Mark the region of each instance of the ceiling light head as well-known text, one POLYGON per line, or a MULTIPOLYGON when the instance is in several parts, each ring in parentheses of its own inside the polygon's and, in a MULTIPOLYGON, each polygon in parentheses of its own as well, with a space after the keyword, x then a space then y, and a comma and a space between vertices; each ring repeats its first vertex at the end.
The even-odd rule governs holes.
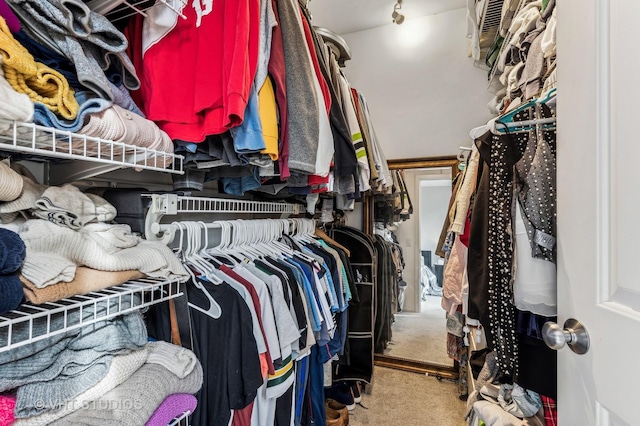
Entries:
POLYGON ((398 11, 402 9, 402 4, 403 0, 397 0, 396 4, 394 6, 394 10, 392 14, 392 22, 399 25, 403 23, 405 19, 405 16, 400 12, 398 11))

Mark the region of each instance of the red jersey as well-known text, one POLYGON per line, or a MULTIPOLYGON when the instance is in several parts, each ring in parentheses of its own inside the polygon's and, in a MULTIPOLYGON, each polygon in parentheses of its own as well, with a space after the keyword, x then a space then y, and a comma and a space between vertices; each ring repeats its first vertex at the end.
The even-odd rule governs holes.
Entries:
POLYGON ((193 142, 202 142, 207 135, 223 133, 230 128, 241 125, 256 71, 258 58, 260 17, 259 0, 189 0, 182 12, 188 19, 179 19, 174 29, 146 51, 142 64, 142 93, 144 113, 172 138, 193 142))

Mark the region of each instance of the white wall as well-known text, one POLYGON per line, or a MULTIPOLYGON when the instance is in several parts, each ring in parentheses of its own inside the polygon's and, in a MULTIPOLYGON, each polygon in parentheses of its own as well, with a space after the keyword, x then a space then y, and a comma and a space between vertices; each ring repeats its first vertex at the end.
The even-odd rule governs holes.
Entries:
POLYGON ((486 72, 474 67, 471 59, 467 58, 466 17, 464 8, 449 12, 408 20, 402 25, 391 24, 363 31, 343 35, 352 52, 352 60, 346 62, 345 72, 352 85, 364 94, 367 100, 374 124, 384 152, 388 159, 448 155, 455 155, 460 145, 470 143, 469 130, 487 122, 491 117, 486 105, 492 96, 487 90, 486 72))
POLYGON ((420 186, 419 206, 420 224, 420 250, 428 250, 432 252, 432 262, 435 263, 436 258, 435 251, 446 215, 452 189, 451 186, 451 180, 446 181, 434 181, 435 185, 420 186))

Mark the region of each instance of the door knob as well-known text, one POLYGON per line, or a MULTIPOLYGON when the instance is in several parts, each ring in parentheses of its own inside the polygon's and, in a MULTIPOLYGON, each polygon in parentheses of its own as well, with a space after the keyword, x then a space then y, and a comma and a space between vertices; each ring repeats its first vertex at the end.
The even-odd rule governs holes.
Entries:
POLYGON ((584 326, 578 321, 572 318, 568 318, 564 324, 564 328, 561 328, 557 323, 551 322, 546 322, 542 328, 542 337, 548 347, 555 350, 559 350, 567 343, 572 351, 578 354, 585 354, 589 349, 590 343, 588 334, 584 326))

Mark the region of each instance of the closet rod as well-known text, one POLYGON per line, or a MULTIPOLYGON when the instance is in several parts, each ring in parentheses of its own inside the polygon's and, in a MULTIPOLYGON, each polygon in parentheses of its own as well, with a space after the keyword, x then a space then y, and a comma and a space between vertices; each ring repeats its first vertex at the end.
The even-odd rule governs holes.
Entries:
POLYGON ((537 119, 520 121, 508 122, 501 122, 498 120, 495 121, 495 127, 497 131, 502 131, 505 127, 509 129, 518 129, 522 127, 537 125, 546 124, 552 124, 556 122, 556 117, 550 117, 548 118, 537 119))

